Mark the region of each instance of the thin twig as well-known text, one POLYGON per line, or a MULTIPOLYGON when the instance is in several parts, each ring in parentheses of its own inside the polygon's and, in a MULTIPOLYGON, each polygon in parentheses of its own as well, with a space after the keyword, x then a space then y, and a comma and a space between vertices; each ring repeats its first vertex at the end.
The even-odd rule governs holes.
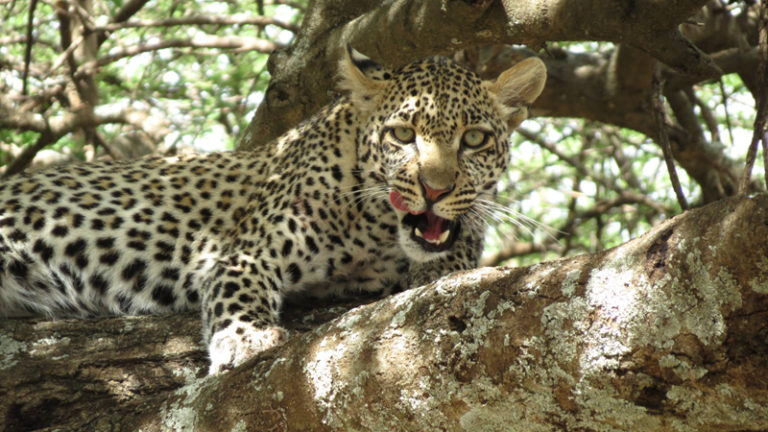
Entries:
POLYGON ((734 138, 732 126, 728 109, 728 95, 725 88, 723 79, 721 76, 718 81, 722 98, 722 102, 723 108, 725 115, 725 120, 729 135, 729 138, 731 145, 734 145, 734 138))
POLYGON ((276 0, 267 0, 263 3, 266 5, 285 5, 297 10, 298 10, 302 13, 306 11, 306 6, 298 1, 276 0))
POLYGON ((31 0, 29 10, 27 25, 27 33, 26 38, 27 38, 24 57, 24 68, 22 80, 22 95, 27 95, 29 70, 31 59, 33 40, 34 14, 37 4, 37 0, 31 0))
POLYGON ((242 25, 251 25, 262 26, 273 25, 296 33, 300 29, 296 25, 269 17, 259 16, 245 17, 247 16, 189 16, 178 18, 170 18, 159 20, 131 20, 119 23, 112 23, 99 26, 95 26, 92 30, 96 32, 108 32, 128 28, 166 27, 196 25, 215 25, 219 26, 242 25))
POLYGON ((768 189, 768 130, 766 130, 762 138, 763 155, 764 169, 764 174, 766 186, 766 189, 768 189))
POLYGON ((71 42, 55 61, 53 64, 43 76, 43 79, 50 77, 53 73, 67 61, 72 58, 73 53, 76 48, 84 41, 83 35, 79 35, 75 40, 71 42))
POLYGON ((749 191, 749 185, 751 181, 751 173, 756 157, 758 146, 761 140, 764 139, 764 162, 766 165, 766 182, 768 185, 768 157, 765 156, 767 143, 766 145, 764 136, 766 124, 766 118, 768 114, 768 79, 765 74, 768 73, 768 0, 761 0, 759 10, 759 22, 758 53, 759 57, 758 72, 758 88, 755 93, 756 105, 756 114, 754 122, 753 134, 746 158, 745 169, 739 187, 739 195, 746 195, 749 191))
POLYGON ((96 145, 102 147, 111 158, 113 160, 121 160, 126 159, 122 152, 118 149, 114 147, 100 134, 96 128, 93 128, 94 135, 92 138, 96 145))
POLYGON ((229 36, 197 35, 191 38, 166 40, 128 47, 113 51, 109 54, 84 64, 79 67, 75 75, 77 77, 93 73, 99 68, 123 58, 134 56, 141 53, 171 48, 209 48, 230 49, 236 52, 255 51, 270 53, 276 49, 284 46, 283 44, 261 39, 245 37, 229 36))
POLYGON ((481 266, 500 266, 504 261, 521 256, 537 253, 547 252, 556 249, 557 243, 553 241, 552 243, 542 244, 531 242, 517 242, 505 243, 504 247, 492 255, 481 260, 481 266))
POLYGON ((692 87, 687 87, 682 91, 684 91, 689 100, 695 105, 699 107, 701 117, 710 133, 711 141, 717 142, 721 142, 719 129, 717 121, 713 113, 709 108, 705 102, 698 98, 692 87))
POLYGON ((621 140, 612 130, 608 130, 606 134, 611 143, 612 150, 611 154, 618 167, 620 177, 633 189, 641 191, 643 190, 643 186, 632 169, 632 160, 626 156, 623 150, 621 140))
POLYGON ((652 86, 651 103, 657 131, 657 139, 658 143, 662 149, 665 161, 672 185, 682 210, 687 210, 688 206, 687 201, 682 190, 675 166, 668 134, 666 128, 666 117, 662 100, 662 87, 661 68, 659 64, 652 79, 652 86))
MULTIPOLYGON (((519 128, 515 131, 524 137, 528 140, 534 142, 560 159, 577 170, 583 177, 591 177, 594 181, 619 194, 624 193, 625 189, 612 180, 595 171, 589 169, 579 160, 562 152, 555 143, 550 142, 539 135, 523 128, 519 128)), ((650 205, 653 201, 648 199, 646 203, 650 205)))

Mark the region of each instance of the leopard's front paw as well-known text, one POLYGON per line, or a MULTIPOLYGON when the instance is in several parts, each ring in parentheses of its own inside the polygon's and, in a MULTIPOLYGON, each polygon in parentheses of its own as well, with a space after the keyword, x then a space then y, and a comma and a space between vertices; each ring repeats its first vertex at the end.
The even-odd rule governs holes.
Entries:
POLYGON ((269 327, 257 329, 253 328, 241 328, 241 334, 233 325, 217 332, 212 336, 209 346, 209 355, 212 362, 208 374, 217 374, 233 368, 259 353, 283 343, 287 340, 288 332, 280 327, 269 327))

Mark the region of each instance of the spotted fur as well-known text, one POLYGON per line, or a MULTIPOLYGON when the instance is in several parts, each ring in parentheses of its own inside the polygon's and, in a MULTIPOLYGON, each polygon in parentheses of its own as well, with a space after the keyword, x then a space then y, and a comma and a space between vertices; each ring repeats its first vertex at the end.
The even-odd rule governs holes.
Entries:
POLYGON ((293 291, 321 295, 363 292, 385 293, 425 282, 452 271, 475 267, 481 248, 482 222, 472 211, 477 196, 494 194, 497 179, 508 167, 508 134, 527 114, 527 107, 542 90, 546 71, 538 59, 528 59, 505 72, 496 82, 482 82, 475 74, 444 58, 428 58, 391 71, 350 49, 341 64, 342 87, 348 94, 270 144, 251 153, 223 153, 76 165, 13 178, 0 185, 0 314, 7 316, 41 315, 82 317, 109 314, 144 314, 200 309, 213 373, 225 370, 284 340, 287 333, 277 324, 282 299, 293 291))

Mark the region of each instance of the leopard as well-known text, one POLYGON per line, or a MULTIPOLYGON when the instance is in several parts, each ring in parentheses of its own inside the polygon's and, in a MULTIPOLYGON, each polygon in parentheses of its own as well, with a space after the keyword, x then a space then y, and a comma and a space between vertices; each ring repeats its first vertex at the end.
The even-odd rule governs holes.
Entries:
POLYGON ((314 297, 386 295, 431 282, 449 273, 476 267, 482 250, 485 221, 480 206, 497 196, 497 183, 510 164, 510 134, 528 115, 529 108, 542 91, 547 77, 544 63, 534 55, 507 69, 494 80, 483 80, 473 71, 448 58, 435 56, 394 67, 384 66, 348 46, 338 63, 338 98, 283 135, 253 150, 142 158, 137 160, 84 162, 11 177, 0 184, 0 315, 6 318, 36 316, 52 318, 158 314, 200 311, 203 339, 210 361, 209 374, 220 374, 286 341, 289 335, 279 320, 285 298, 296 294, 314 297))

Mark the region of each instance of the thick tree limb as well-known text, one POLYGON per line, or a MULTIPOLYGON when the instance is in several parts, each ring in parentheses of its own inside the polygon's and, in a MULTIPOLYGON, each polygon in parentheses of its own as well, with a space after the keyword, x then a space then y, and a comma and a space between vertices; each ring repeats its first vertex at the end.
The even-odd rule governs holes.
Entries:
POLYGON ((186 315, 92 320, 47 321, 39 320, 0 320, 0 392, 4 395, 0 400, 0 431, 32 431, 59 424, 64 430, 101 431, 108 430, 109 416, 119 415, 130 416, 130 410, 143 400, 193 382, 204 376, 205 353, 197 344, 200 327, 198 320, 186 315), (130 408, 123 411, 122 404, 130 408))
POLYGON ((768 195, 717 202, 668 220, 645 235, 613 250, 522 268, 489 268, 458 274, 354 310, 310 332, 294 336, 287 344, 219 377, 199 379, 198 351, 193 347, 197 322, 180 317, 103 320, 86 324, 103 328, 89 337, 64 329, 85 324, 8 321, 0 323, 0 380, 8 397, 0 399, 6 427, 28 421, 30 428, 102 430, 119 423, 124 430, 294 430, 311 431, 386 430, 667 431, 765 430, 768 426, 768 298, 768 195), (176 388, 184 382, 191 383, 172 392, 161 393, 162 388, 176 388), (35 412, 50 414, 24 417, 35 412))
POLYGON ((315 111, 331 99, 328 89, 334 87, 335 65, 344 44, 348 42, 371 57, 388 64, 399 65, 417 58, 483 44, 525 44, 536 47, 545 41, 562 40, 603 40, 632 45, 691 75, 704 77, 719 76, 719 71, 709 58, 677 32, 677 25, 684 21, 705 4, 705 0, 686 0, 659 7, 653 2, 620 1, 616 2, 589 1, 576 6, 565 0, 464 2, 398 0, 384 4, 373 1, 314 2, 307 12, 304 28, 288 50, 273 54, 269 64, 273 78, 265 98, 240 145, 242 149, 252 148, 277 136, 315 111))

